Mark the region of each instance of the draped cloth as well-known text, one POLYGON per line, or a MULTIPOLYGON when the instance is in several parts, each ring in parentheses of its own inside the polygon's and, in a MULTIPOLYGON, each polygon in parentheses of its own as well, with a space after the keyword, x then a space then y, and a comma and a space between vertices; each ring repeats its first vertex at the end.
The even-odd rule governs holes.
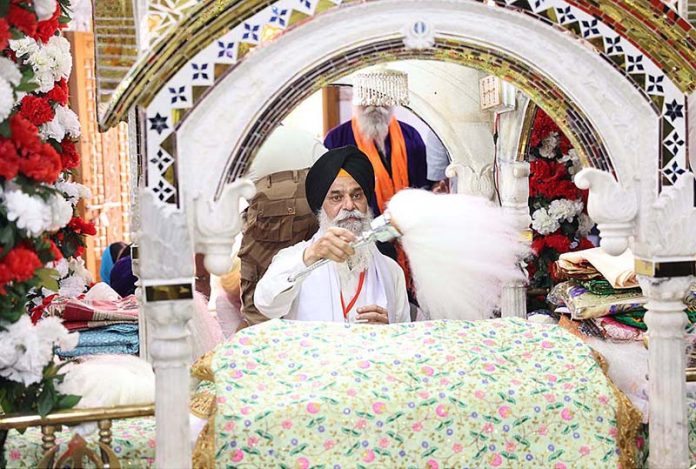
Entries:
MULTIPOLYGON (((320 321, 341 322, 345 321, 341 304, 341 287, 335 263, 331 262, 319 267, 306 277, 294 282, 288 282, 288 277, 304 268, 303 253, 306 247, 317 240, 323 233, 319 232, 308 242, 301 242, 278 253, 264 276, 257 285, 254 298, 257 308, 268 318, 281 318, 308 321, 320 321)), ((391 259, 379 253, 376 248, 371 250, 371 261, 366 273, 364 285, 347 319, 352 323, 359 307, 375 304, 388 310, 390 323, 410 321, 410 309, 407 298, 403 273, 397 264, 391 259)), ((343 292, 345 297, 351 298, 355 292, 343 292)))

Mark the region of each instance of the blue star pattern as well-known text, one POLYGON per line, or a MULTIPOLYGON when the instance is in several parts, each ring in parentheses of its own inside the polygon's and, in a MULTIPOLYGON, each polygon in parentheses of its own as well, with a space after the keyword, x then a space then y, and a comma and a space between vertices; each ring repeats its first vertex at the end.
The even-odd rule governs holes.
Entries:
POLYGON ((662 84, 664 79, 664 75, 656 76, 648 75, 648 86, 646 92, 654 94, 663 93, 664 91, 662 84))
POLYGON ((201 64, 191 63, 194 72, 192 76, 192 80, 196 80, 200 78, 205 80, 209 79, 208 71, 208 64, 206 63, 201 64))
POLYGON ((641 55, 634 56, 628 55, 627 57, 628 61, 628 65, 627 70, 628 73, 640 71, 644 71, 644 67, 642 62, 643 56, 641 55))
POLYGON ((591 36, 599 35, 600 33, 599 29, 597 28, 598 22, 595 18, 590 21, 581 21, 582 26, 584 30, 583 31, 583 38, 587 38, 591 36))
POLYGON ((216 41, 219 48, 218 53, 218 58, 226 57, 232 59, 234 58, 234 42, 230 42, 216 41))
POLYGON ((286 21, 285 16, 288 12, 287 8, 281 10, 274 5, 271 10, 272 11, 272 15, 269 21, 271 23, 277 23, 281 26, 286 26, 286 21))
POLYGON ((556 9, 557 13, 559 16, 559 22, 560 24, 564 24, 567 22, 571 22, 576 20, 576 18, 573 14, 570 6, 563 8, 558 8, 556 9))
POLYGON ((311 0, 298 0, 299 4, 309 9, 311 6, 312 5, 311 0))
POLYGON ((664 145, 667 146, 673 155, 677 154, 681 146, 684 145, 685 141, 679 137, 678 133, 674 132, 669 138, 664 141, 664 145))
POLYGON ((248 23, 244 23, 244 31, 242 38, 243 40, 247 40, 258 41, 259 39, 258 35, 258 31, 260 27, 259 25, 251 25, 248 23))
POLYGON ((159 112, 153 117, 149 118, 148 119, 151 125, 150 130, 157 131, 160 136, 163 131, 167 130, 169 127, 167 124, 167 117, 161 116, 159 112))
POLYGON ((187 99, 184 93, 185 93, 185 86, 181 86, 177 88, 169 87, 168 88, 169 93, 170 91, 171 97, 171 104, 175 104, 179 101, 183 102, 187 102, 187 99))
POLYGON ((623 48, 620 43, 621 41, 621 37, 617 35, 614 39, 607 37, 605 38, 607 50, 606 49, 607 54, 612 55, 610 54, 624 53, 623 48))
POLYGON ((674 98, 671 103, 666 103, 666 108, 665 115, 672 121, 678 118, 684 118, 683 110, 684 106, 681 104, 679 104, 674 98))
POLYGON ((663 169, 663 172, 673 184, 677 181, 680 175, 686 172, 683 168, 679 167, 676 161, 673 161, 671 165, 663 169))

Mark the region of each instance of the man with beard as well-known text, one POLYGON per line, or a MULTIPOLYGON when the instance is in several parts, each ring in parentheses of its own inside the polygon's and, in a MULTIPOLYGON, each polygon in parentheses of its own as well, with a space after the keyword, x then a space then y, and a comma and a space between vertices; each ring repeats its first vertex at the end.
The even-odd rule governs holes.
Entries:
POLYGON ((270 318, 343 322, 362 322, 378 324, 410 321, 410 313, 403 272, 395 261, 379 253, 374 243, 353 250, 351 244, 363 232, 369 229, 372 216, 369 204, 374 192, 375 176, 369 158, 353 145, 327 151, 312 167, 307 175, 305 188, 308 202, 313 212, 317 213, 320 228, 311 240, 301 242, 278 253, 257 286, 254 298, 256 306, 261 313, 270 318), (293 282, 288 281, 290 276, 322 259, 334 260, 314 270, 308 275, 293 282))

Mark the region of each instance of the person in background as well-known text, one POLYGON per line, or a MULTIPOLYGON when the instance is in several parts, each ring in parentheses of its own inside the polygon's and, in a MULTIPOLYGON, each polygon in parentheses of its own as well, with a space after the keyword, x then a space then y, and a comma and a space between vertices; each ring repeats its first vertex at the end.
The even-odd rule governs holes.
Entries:
POLYGON ((240 273, 241 265, 239 258, 235 258, 230 272, 220 277, 220 285, 222 290, 218 295, 216 299, 216 308, 217 318, 225 338, 227 338, 235 333, 244 323, 244 319, 241 314, 242 303, 241 298, 241 277, 240 273))
POLYGON ((135 284, 138 278, 132 274, 132 258, 129 251, 127 255, 120 258, 115 264, 111 272, 111 286, 122 298, 135 293, 135 284))
POLYGON ((101 281, 109 285, 111 280, 111 272, 116 262, 127 253, 128 244, 122 242, 111 243, 104 251, 101 259, 100 272, 100 277, 101 281))
POLYGON ((436 181, 431 188, 432 192, 437 193, 450 193, 450 187, 448 179, 446 175, 446 169, 450 163, 450 157, 445 147, 435 132, 431 130, 426 135, 425 143, 427 148, 427 177, 429 181, 436 181))
POLYGON ((211 292, 210 275, 204 265, 204 254, 200 253, 195 253, 195 290, 205 297, 206 301, 210 299, 211 292))

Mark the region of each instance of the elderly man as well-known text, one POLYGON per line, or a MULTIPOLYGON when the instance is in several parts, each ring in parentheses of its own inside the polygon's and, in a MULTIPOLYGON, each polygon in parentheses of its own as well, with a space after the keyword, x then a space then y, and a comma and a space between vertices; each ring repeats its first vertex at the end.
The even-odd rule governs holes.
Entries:
POLYGON ((320 228, 311 240, 298 243, 279 252, 274 258, 266 273, 257 285, 254 300, 259 311, 269 318, 348 322, 364 322, 378 324, 410 321, 410 313, 403 272, 395 261, 381 254, 373 244, 355 249, 350 246, 358 235, 369 228, 372 218, 369 203, 374 191, 375 177, 369 158, 354 146, 346 146, 326 152, 311 168, 306 179, 307 200, 312 210, 318 214, 320 228), (314 270, 306 277, 290 282, 289 276, 322 259, 334 260, 314 270))

